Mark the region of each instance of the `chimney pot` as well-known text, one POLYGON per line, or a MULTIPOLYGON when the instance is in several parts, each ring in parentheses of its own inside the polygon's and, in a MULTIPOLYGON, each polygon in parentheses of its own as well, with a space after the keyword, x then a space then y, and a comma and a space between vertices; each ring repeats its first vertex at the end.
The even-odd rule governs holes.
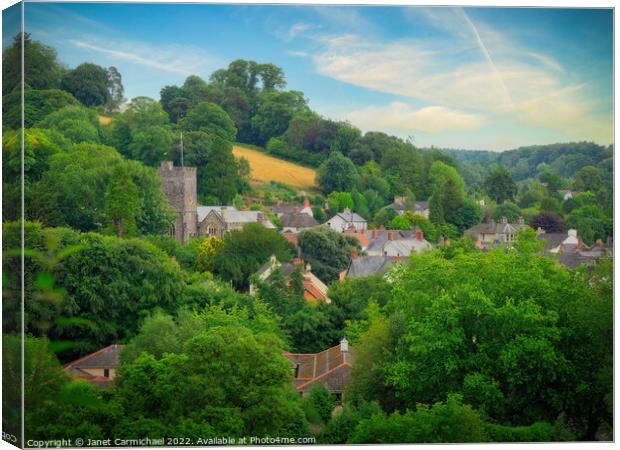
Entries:
POLYGON ((372 229, 372 239, 376 239, 377 235, 377 229, 375 228, 376 229, 372 229))
POLYGON ((388 239, 389 241, 393 240, 393 233, 392 231, 388 231, 388 239))
POLYGON ((340 349, 342 353, 347 353, 348 351, 348 341, 345 336, 340 342, 340 349))
POLYGON ((351 253, 351 259, 353 260, 357 259, 359 255, 357 249, 353 249, 351 253))
POLYGON ((424 239, 423 231, 418 227, 417 226, 415 232, 416 240, 421 241, 425 240, 424 239))

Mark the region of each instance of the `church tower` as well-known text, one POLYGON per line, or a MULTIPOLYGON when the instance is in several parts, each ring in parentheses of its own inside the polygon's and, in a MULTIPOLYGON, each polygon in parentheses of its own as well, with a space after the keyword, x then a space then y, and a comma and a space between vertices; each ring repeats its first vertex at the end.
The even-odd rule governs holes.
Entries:
POLYGON ((180 242, 185 243, 190 239, 197 235, 197 176, 195 167, 174 167, 172 161, 162 161, 158 170, 158 174, 162 182, 162 189, 167 198, 169 203, 175 208, 179 215, 177 219, 172 226, 171 231, 171 235, 175 236, 180 242))

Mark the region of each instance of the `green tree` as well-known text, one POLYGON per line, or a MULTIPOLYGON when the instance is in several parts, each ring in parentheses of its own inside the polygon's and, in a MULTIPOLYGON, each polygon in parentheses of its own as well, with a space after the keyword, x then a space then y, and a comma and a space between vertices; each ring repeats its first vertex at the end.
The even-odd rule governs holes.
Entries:
POLYGON ((256 142, 260 145, 264 145, 268 142, 270 138, 280 136, 287 130, 290 121, 296 113, 303 111, 307 108, 306 101, 302 92, 296 91, 285 92, 269 91, 262 94, 259 98, 258 108, 255 115, 251 118, 251 126, 253 131, 256 136, 256 142))
MULTIPOLYGON (((33 127, 35 123, 39 122, 48 115, 66 106, 76 106, 80 104, 70 93, 57 89, 51 89, 43 90, 27 89, 24 93, 24 108, 23 106, 25 128, 33 127)), ((21 115, 22 111, 21 96, 21 91, 14 91, 9 94, 3 96, 3 126, 7 129, 17 129, 21 127, 21 115)))
POLYGON ((492 216, 494 220, 498 222, 502 220, 502 218, 506 218, 509 223, 516 223, 519 217, 521 217, 521 209, 515 204, 511 202, 505 202, 505 203, 497 205, 493 210, 492 216))
POLYGON ((603 186, 602 175, 602 171, 595 167, 591 166, 587 166, 582 168, 578 171, 573 184, 575 190, 582 192, 589 191, 593 192, 597 192, 603 186))
POLYGON ((97 116, 95 112, 80 106, 65 106, 57 111, 53 112, 40 121, 36 123, 36 128, 45 128, 54 130, 60 132, 73 143, 87 142, 92 143, 100 143, 99 124, 97 116))
POLYGON ((223 244, 214 257, 214 271, 225 280, 230 281, 238 288, 247 288, 249 277, 257 271, 261 265, 267 261, 272 254, 281 262, 290 261, 293 255, 293 250, 290 243, 276 231, 269 229, 258 223, 248 223, 240 230, 231 231, 225 235, 223 244))
POLYGON ((207 102, 202 102, 188 110, 187 115, 179 121, 180 127, 186 131, 202 131, 213 136, 229 142, 235 142, 236 138, 237 130, 233 122, 225 111, 219 106, 215 104, 207 102))
POLYGON ((532 218, 530 222, 530 226, 534 229, 542 228, 545 232, 550 233, 560 233, 564 232, 566 228, 564 223, 561 217, 557 213, 549 212, 541 212, 532 218))
POLYGON ((2 90, 3 96, 15 90, 21 89, 22 77, 22 37, 24 50, 23 56, 24 62, 25 85, 33 89, 54 89, 59 88, 64 69, 58 61, 56 51, 52 48, 32 39, 30 33, 19 33, 15 37, 11 46, 3 50, 3 86, 2 90))
POLYGON ((88 107, 93 106, 104 105, 110 100, 110 95, 108 88, 110 84, 109 75, 107 69, 92 63, 83 63, 76 67, 76 68, 65 73, 61 81, 60 88, 70 93, 83 104, 88 107))
POLYGON ((512 201, 517 193, 517 187, 512 177, 505 167, 500 165, 493 167, 487 176, 484 181, 484 188, 487 194, 498 204, 504 203, 506 200, 512 201))
POLYGON ((159 165, 161 161, 167 158, 172 146, 173 137, 170 131, 165 126, 150 126, 135 132, 132 136, 132 140, 128 148, 133 159, 140 161, 147 165, 155 167, 159 165))
POLYGON ((335 214, 342 211, 347 208, 353 210, 354 206, 354 202, 352 196, 349 192, 331 192, 328 197, 327 201, 329 206, 329 210, 331 214, 335 214))
POLYGON ((305 260, 311 263, 313 273, 324 282, 328 283, 338 278, 341 271, 346 269, 349 263, 351 255, 351 251, 359 246, 359 241, 354 237, 335 232, 330 228, 326 226, 321 226, 304 230, 298 234, 298 240, 301 251, 305 260))
POLYGON ((134 236, 137 230, 136 218, 139 214, 139 210, 140 206, 139 202, 138 189, 127 172, 122 166, 117 166, 113 171, 105 191, 104 200, 104 208, 106 213, 109 230, 118 237, 125 237, 134 236))
POLYGON ((332 152, 328 158, 320 167, 318 171, 317 178, 318 183, 323 193, 328 194, 332 192, 345 192, 350 191, 356 186, 359 179, 356 168, 352 161, 338 152, 332 152))
POLYGON ((213 136, 211 147, 207 149, 207 163, 202 170, 203 190, 205 197, 213 197, 223 204, 229 204, 237 193, 238 171, 238 166, 236 161, 232 152, 232 144, 216 135, 217 136, 213 136))

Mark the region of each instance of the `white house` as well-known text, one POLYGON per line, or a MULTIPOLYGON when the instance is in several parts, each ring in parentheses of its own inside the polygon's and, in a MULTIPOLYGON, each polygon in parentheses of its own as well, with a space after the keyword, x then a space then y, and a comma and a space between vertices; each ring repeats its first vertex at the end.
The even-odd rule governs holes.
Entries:
POLYGON ((354 228, 358 231, 365 231, 367 228, 367 221, 356 213, 350 211, 347 207, 343 212, 338 213, 333 217, 326 222, 327 225, 334 230, 339 232, 343 232, 349 229, 354 228))

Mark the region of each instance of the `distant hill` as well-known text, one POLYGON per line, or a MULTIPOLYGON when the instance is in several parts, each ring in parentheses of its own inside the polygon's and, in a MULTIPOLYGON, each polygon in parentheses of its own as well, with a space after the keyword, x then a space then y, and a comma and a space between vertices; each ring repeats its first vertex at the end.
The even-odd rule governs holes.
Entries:
POLYGON ((233 153, 236 158, 244 157, 249 161, 251 168, 251 180, 257 182, 262 182, 277 181, 299 189, 315 189, 316 171, 313 169, 301 166, 294 163, 282 160, 266 154, 260 151, 237 145, 233 145, 233 153))
POLYGON ((565 178, 573 178, 578 171, 585 166, 593 166, 601 168, 606 175, 611 176, 613 169, 613 146, 603 146, 590 142, 578 142, 576 143, 559 143, 547 145, 538 145, 523 147, 503 152, 479 151, 452 149, 440 149, 440 151, 453 157, 465 170, 473 166, 485 172, 494 164, 501 164, 507 167, 517 181, 535 177, 544 170, 550 170, 565 178))

